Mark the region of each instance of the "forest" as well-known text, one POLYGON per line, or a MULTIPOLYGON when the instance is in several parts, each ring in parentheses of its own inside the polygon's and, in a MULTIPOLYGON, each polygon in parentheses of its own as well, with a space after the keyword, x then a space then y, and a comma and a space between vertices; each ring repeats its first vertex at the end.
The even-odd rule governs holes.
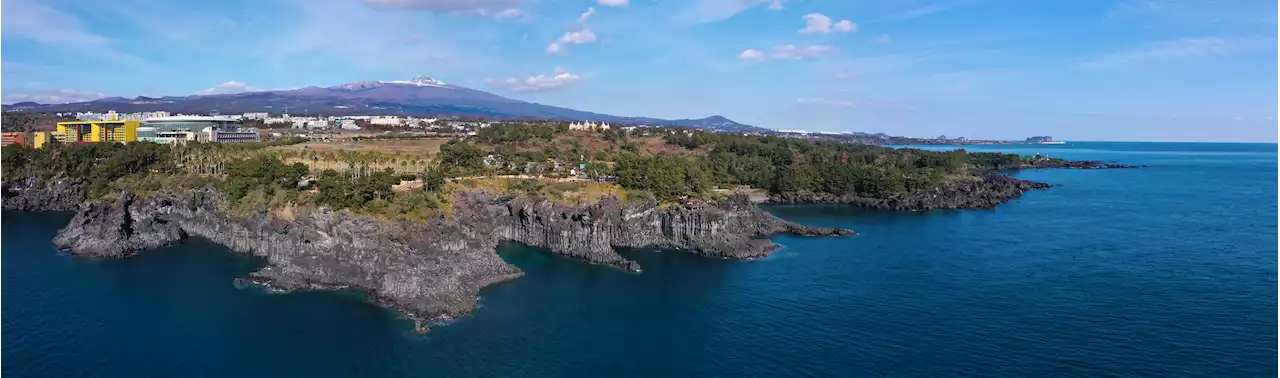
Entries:
MULTIPOLYGON (((577 180, 614 182, 632 198, 654 198, 664 200, 711 196, 716 188, 750 187, 774 193, 805 191, 882 198, 906 192, 930 189, 954 180, 965 180, 987 170, 1017 168, 1025 159, 1015 154, 971 153, 961 150, 942 152, 765 136, 751 136, 670 129, 650 130, 675 150, 643 154, 628 148, 628 134, 619 131, 591 132, 611 148, 585 149, 575 144, 566 149, 553 147, 505 153, 503 164, 492 163, 489 155, 495 151, 516 151, 515 146, 533 140, 547 140, 565 132, 564 126, 526 125, 487 128, 476 136, 449 141, 428 161, 413 160, 420 171, 398 171, 377 161, 351 156, 345 167, 321 169, 269 147, 300 142, 288 139, 257 143, 191 143, 171 146, 146 142, 123 144, 101 143, 67 145, 53 144, 40 150, 13 145, 3 146, 3 179, 6 187, 20 179, 48 180, 57 177, 83 181, 90 199, 106 199, 122 191, 151 192, 212 187, 219 190, 233 209, 245 213, 289 206, 326 206, 400 219, 425 219, 448 205, 450 178, 523 173, 519 167, 555 161, 557 166, 585 167, 577 180), (392 190, 404 182, 421 183, 408 189, 392 190)), ((502 189, 533 193, 555 193, 543 185, 517 184, 502 189)), ((564 173, 554 172, 543 176, 563 177, 564 173)))

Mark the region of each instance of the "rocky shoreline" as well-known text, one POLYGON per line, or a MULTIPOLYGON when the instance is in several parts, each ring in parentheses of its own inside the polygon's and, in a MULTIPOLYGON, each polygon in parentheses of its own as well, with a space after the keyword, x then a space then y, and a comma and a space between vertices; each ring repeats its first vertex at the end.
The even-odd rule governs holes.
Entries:
POLYGON ((1123 169, 1146 168, 1142 165, 1135 165, 1121 164, 1113 162, 1095 161, 1082 161, 1060 160, 1046 159, 1023 164, 1013 168, 1015 169, 1111 169, 1123 169))
MULTIPOLYGON (((232 216, 222 209, 219 193, 209 190, 141 197, 125 192, 115 202, 82 203, 86 193, 81 182, 56 177, 49 180, 22 179, 4 187, 3 207, 8 210, 35 211, 76 211, 75 217, 53 239, 54 246, 78 256, 109 259, 127 258, 138 252, 178 243, 196 235, 238 252, 265 258, 267 266, 235 281, 282 291, 352 289, 363 291, 373 300, 419 321, 448 321, 474 312, 478 292, 488 285, 519 278, 524 273, 495 254, 499 242, 514 241, 584 261, 639 273, 640 265, 619 255, 614 248, 650 248, 679 249, 710 257, 730 259, 763 259, 780 246, 763 237, 776 234, 813 235, 853 235, 852 230, 805 226, 780 219, 760 209, 742 194, 717 202, 691 200, 680 204, 623 201, 611 197, 589 205, 567 206, 542 199, 469 192, 458 193, 452 200, 453 216, 436 218, 424 224, 383 220, 326 210, 261 212, 249 217, 232 216)), ((762 202, 776 204, 842 204, 871 209, 914 211, 941 209, 991 208, 1032 190, 1052 187, 1047 184, 991 173, 930 190, 883 198, 872 198, 814 193, 783 193, 770 196, 762 202)), ((1119 167, 1085 163, 1070 168, 1119 167)))
MULTIPOLYGON (((611 198, 587 206, 566 206, 539 199, 497 196, 481 192, 461 193, 454 199, 453 217, 435 219, 427 224, 386 221, 321 209, 303 213, 260 213, 248 218, 233 217, 220 209, 218 193, 207 191, 142 197, 126 193, 113 203, 86 203, 79 206, 73 219, 54 237, 55 246, 78 256, 110 259, 127 258, 138 252, 179 243, 191 236, 202 237, 238 252, 265 258, 267 266, 240 279, 236 283, 261 285, 281 291, 349 288, 366 292, 374 301, 421 321, 447 321, 474 312, 478 291, 489 285, 521 277, 523 273, 494 253, 499 242, 510 240, 546 249, 550 252, 638 273, 642 267, 616 253, 617 247, 681 249, 709 257, 732 259, 761 259, 780 246, 762 237, 780 233, 803 235, 852 235, 851 230, 803 226, 776 218, 739 196, 720 202, 692 202, 676 205, 653 202, 629 203, 611 198)), ((48 200, 55 197, 45 189, 66 187, 30 185, 6 189, 4 208, 12 210, 65 210, 64 204, 48 200)))
POLYGON ((1021 180, 998 174, 988 173, 975 180, 966 180, 930 190, 920 191, 898 195, 888 198, 872 198, 846 195, 842 196, 823 193, 801 192, 780 193, 772 195, 763 202, 771 204, 833 204, 848 205, 867 209, 903 211, 923 211, 941 209, 980 209, 991 208, 1017 197, 1030 190, 1052 188, 1050 184, 1026 180, 1021 180))

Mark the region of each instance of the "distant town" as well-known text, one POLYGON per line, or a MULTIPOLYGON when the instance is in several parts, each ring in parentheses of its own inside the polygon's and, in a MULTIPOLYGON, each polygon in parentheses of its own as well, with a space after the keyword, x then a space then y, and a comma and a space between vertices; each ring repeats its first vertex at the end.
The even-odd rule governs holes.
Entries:
MULTIPOLYGON (((15 143, 39 148, 52 141, 65 143, 146 141, 165 144, 195 141, 206 142, 236 142, 257 141, 266 138, 297 137, 315 140, 348 140, 354 138, 383 136, 403 138, 419 137, 453 137, 473 135, 481 128, 516 124, 525 125, 563 125, 570 130, 595 131, 617 129, 625 132, 645 128, 674 128, 670 126, 648 125, 612 125, 606 122, 553 120, 545 119, 509 119, 457 116, 434 117, 345 115, 341 116, 302 116, 256 112, 228 115, 215 114, 196 115, 154 111, 123 113, 114 112, 38 113, 6 111, 4 122, 4 133, 0 135, 0 145, 15 143)), ((770 130, 729 132, 742 135, 771 135, 810 140, 829 140, 842 142, 879 145, 985 145, 1008 144, 1065 144, 1048 136, 1034 136, 1021 141, 985 140, 939 136, 935 138, 918 138, 856 132, 820 132, 801 130, 770 130)))

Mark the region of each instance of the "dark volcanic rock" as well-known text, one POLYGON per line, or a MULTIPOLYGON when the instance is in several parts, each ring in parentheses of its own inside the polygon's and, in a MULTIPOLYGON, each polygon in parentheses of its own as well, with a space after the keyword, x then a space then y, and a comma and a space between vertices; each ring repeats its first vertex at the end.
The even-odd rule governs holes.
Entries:
POLYGON ((1014 169, 1038 169, 1042 168, 1063 169, 1122 169, 1143 168, 1146 166, 1138 165, 1134 165, 1120 164, 1112 162, 1094 161, 1082 161, 1062 160, 1044 159, 1019 165, 1014 169))
POLYGON ((807 235, 849 235, 850 230, 809 227, 783 221, 736 197, 721 203, 694 203, 678 206, 661 206, 655 203, 627 204, 612 198, 593 205, 576 207, 559 205, 543 200, 492 196, 484 193, 464 193, 454 200, 454 217, 424 224, 382 221, 332 211, 264 213, 246 219, 230 216, 219 209, 216 193, 205 191, 180 195, 137 198, 128 194, 115 203, 86 205, 56 238, 55 245, 81 255, 116 258, 183 240, 186 235, 200 236, 239 252, 266 258, 268 266, 240 280, 282 290, 348 288, 363 290, 379 302, 420 319, 446 320, 467 314, 475 308, 476 295, 484 286, 522 276, 522 272, 493 253, 499 241, 513 240, 561 254, 636 272, 639 265, 616 254, 613 247, 652 247, 685 249, 708 256, 738 259, 764 257, 778 245, 756 236, 785 232, 807 235))
POLYGON ((506 214, 500 214, 499 237, 549 249, 554 252, 635 271, 639 269, 635 263, 624 259, 614 251, 613 247, 683 249, 707 256, 736 259, 761 258, 779 247, 774 242, 757 237, 780 233, 807 235, 850 235, 852 230, 808 227, 781 220, 751 204, 745 196, 735 196, 719 203, 711 203, 695 201, 679 205, 664 205, 656 202, 624 203, 615 198, 609 198, 595 204, 579 207, 572 207, 541 201, 512 200, 506 203, 506 214))
POLYGON ((82 181, 59 176, 51 179, 42 181, 35 178, 27 178, 4 184, 3 189, 3 208, 8 210, 31 211, 75 211, 86 198, 84 186, 82 181))
POLYGON ((101 258, 123 258, 141 250, 157 248, 176 243, 184 239, 186 235, 177 225, 144 212, 149 208, 132 206, 137 197, 131 193, 124 195, 113 203, 99 203, 87 204, 77 213, 68 226, 60 230, 52 242, 60 249, 71 251, 73 254, 101 258))
POLYGON ((991 208, 1021 195, 1028 190, 1051 188, 1050 184, 1012 178, 997 174, 987 174, 976 180, 963 181, 935 189, 909 193, 886 198, 872 198, 853 196, 840 196, 823 193, 784 193, 771 196, 767 202, 779 204, 846 204, 871 209, 910 211, 945 209, 991 208))

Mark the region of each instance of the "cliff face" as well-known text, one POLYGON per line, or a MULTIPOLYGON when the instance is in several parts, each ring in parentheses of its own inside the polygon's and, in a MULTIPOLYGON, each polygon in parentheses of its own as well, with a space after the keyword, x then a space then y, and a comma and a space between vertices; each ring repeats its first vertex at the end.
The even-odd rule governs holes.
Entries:
POLYGON ((871 209, 906 211, 918 211, 940 209, 992 208, 1011 199, 1021 196, 1024 192, 1035 189, 1046 189, 1053 186, 1049 184, 1012 178, 997 174, 986 174, 978 180, 964 181, 933 189, 899 195, 889 198, 871 198, 852 196, 840 196, 823 193, 784 193, 772 195, 767 202, 778 204, 846 204, 871 209))
POLYGON ((41 181, 34 178, 27 178, 4 184, 3 189, 3 208, 7 210, 32 211, 75 211, 86 198, 86 194, 82 181, 59 176, 48 180, 41 181))
POLYGON ((723 202, 676 206, 626 203, 613 199, 582 207, 563 206, 540 200, 492 196, 484 193, 464 193, 454 200, 455 217, 424 224, 382 221, 324 210, 282 218, 265 212, 246 219, 229 216, 218 209, 215 192, 198 192, 181 195, 140 198, 127 194, 113 204, 86 204, 54 240, 56 246, 78 255, 106 258, 124 258, 138 251, 176 243, 190 235, 203 237, 236 251, 266 258, 268 266, 241 280, 284 290, 308 288, 355 288, 366 292, 380 302, 419 319, 448 320, 473 311, 478 291, 487 285, 519 277, 523 274, 493 252, 499 241, 513 240, 598 264, 639 271, 639 265, 616 254, 613 247, 655 247, 684 249, 710 256, 738 259, 764 257, 778 245, 756 236, 785 232, 809 235, 847 235, 853 232, 844 229, 812 228, 783 221, 738 198, 723 202))
POLYGON ((736 259, 760 258, 766 256, 778 247, 775 243, 757 237, 779 233, 810 235, 850 235, 852 231, 841 229, 809 227, 783 221, 750 204, 744 196, 737 196, 718 203, 693 202, 675 206, 665 206, 655 202, 627 204, 613 197, 588 206, 572 207, 554 204, 546 201, 512 200, 505 203, 505 211, 497 214, 497 237, 549 249, 554 252, 634 271, 640 270, 636 263, 624 259, 614 251, 615 247, 645 248, 651 247, 688 250, 705 256, 736 259))

